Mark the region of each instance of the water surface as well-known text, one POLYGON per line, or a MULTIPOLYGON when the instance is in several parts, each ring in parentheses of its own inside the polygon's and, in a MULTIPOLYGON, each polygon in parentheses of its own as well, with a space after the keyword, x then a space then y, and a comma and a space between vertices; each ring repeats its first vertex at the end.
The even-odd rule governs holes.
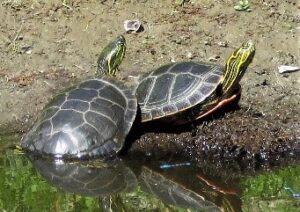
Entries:
POLYGON ((212 163, 201 167, 186 159, 170 158, 155 160, 141 160, 140 156, 118 159, 105 163, 98 161, 87 162, 83 163, 45 160, 32 156, 17 153, 13 150, 6 148, 8 144, 17 143, 19 138, 12 136, 0 139, 0 209, 8 211, 103 211, 111 209, 115 211, 229 211, 297 211, 300 206, 300 166, 296 164, 279 167, 269 170, 261 170, 257 172, 249 172, 228 166, 222 168, 212 163))

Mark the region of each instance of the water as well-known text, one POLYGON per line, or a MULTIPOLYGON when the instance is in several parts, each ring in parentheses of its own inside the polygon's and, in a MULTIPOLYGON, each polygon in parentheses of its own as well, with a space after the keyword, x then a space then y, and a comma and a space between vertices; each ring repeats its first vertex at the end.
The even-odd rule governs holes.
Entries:
POLYGON ((300 166, 296 164, 275 169, 271 171, 249 172, 227 167, 218 167, 211 164, 205 164, 196 167, 191 161, 179 159, 153 161, 149 159, 141 163, 141 156, 119 159, 104 164, 98 161, 83 163, 44 160, 31 156, 27 156, 5 148, 9 143, 18 142, 18 137, 8 137, 0 139, 0 209, 4 211, 104 211, 108 210, 117 211, 240 211, 299 211, 300 205, 300 166))

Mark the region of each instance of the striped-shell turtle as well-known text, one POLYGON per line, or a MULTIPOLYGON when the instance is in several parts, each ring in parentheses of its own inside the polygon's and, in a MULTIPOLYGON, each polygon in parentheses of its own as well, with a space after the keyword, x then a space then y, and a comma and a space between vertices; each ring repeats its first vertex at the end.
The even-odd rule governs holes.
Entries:
POLYGON ((129 131, 135 118, 137 109, 137 101, 133 89, 118 81, 109 76, 115 74, 116 69, 123 59, 126 44, 124 36, 119 36, 104 49, 99 58, 98 63, 98 72, 108 76, 102 76, 94 79, 90 79, 82 82, 78 85, 67 90, 54 98, 44 109, 41 116, 26 136, 22 139, 21 144, 22 149, 42 155, 49 155, 58 158, 89 158, 98 157, 106 158, 116 154, 122 148, 125 138, 129 131))
POLYGON ((213 64, 190 62, 183 62, 168 64, 161 67, 140 77, 136 92, 138 103, 141 109, 142 118, 142 122, 146 122, 154 120, 162 120, 170 122, 174 124, 183 124, 198 119, 207 115, 226 104, 238 99, 240 95, 240 87, 239 82, 253 58, 255 53, 255 47, 253 41, 249 41, 244 43, 230 55, 225 64, 225 67, 213 64))

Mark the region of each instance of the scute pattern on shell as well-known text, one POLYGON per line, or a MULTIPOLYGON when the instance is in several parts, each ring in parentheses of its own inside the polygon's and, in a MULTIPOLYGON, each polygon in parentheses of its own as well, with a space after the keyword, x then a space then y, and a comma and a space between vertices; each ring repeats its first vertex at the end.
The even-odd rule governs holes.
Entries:
POLYGON ((163 66, 151 72, 146 74, 140 78, 140 82, 136 90, 138 102, 141 109, 142 117, 142 121, 145 122, 174 114, 180 111, 188 109, 202 102, 213 93, 219 83, 224 71, 223 67, 211 64, 188 62, 181 62, 179 63, 174 63, 163 66))
POLYGON ((47 154, 57 157, 74 158, 107 157, 114 154, 120 150, 136 116, 137 102, 132 88, 128 87, 117 81, 103 77, 103 78, 87 80, 63 93, 55 97, 46 107, 39 120, 22 140, 21 145, 24 149, 41 154, 47 154))

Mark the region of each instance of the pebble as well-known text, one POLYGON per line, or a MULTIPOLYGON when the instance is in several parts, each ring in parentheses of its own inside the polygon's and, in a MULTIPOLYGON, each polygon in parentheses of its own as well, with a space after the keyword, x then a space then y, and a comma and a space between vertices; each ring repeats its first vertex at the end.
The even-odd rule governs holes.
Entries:
POLYGON ((141 30, 142 24, 141 26, 141 21, 137 19, 135 20, 125 20, 124 23, 124 28, 127 33, 136 33, 141 30))
POLYGON ((299 71, 300 69, 300 67, 294 66, 282 65, 281 64, 278 68, 279 73, 283 73, 290 72, 299 71))
POLYGON ((210 57, 209 58, 208 60, 212 62, 216 62, 220 57, 219 55, 215 55, 210 57))
POLYGON ((219 42, 218 41, 218 45, 221 47, 228 47, 228 43, 226 41, 222 42, 223 41, 219 42))

